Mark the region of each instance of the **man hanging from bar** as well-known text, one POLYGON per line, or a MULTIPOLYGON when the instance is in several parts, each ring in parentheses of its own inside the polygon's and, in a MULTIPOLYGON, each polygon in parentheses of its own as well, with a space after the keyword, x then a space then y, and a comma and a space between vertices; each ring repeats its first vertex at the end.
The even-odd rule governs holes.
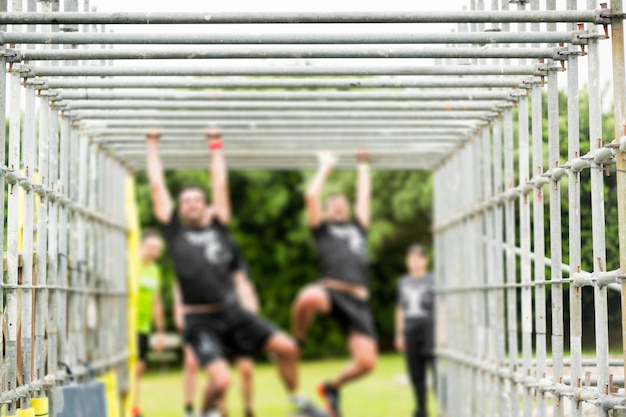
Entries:
POLYGON ((305 199, 308 222, 312 230, 320 264, 320 279, 300 292, 293 306, 293 319, 294 335, 302 348, 308 330, 317 314, 328 315, 341 326, 346 336, 352 360, 335 378, 320 385, 318 391, 323 398, 332 417, 341 417, 339 389, 347 383, 362 378, 374 369, 377 359, 377 337, 373 317, 369 306, 367 238, 366 234, 370 224, 371 185, 368 153, 360 152, 357 179, 357 200, 355 210, 355 219, 351 220, 350 205, 346 196, 341 194, 333 194, 327 198, 325 211, 322 210, 321 197, 324 182, 338 160, 331 152, 320 152, 319 157, 319 167, 307 190, 305 199))
MULTIPOLYGON (((244 411, 244 417, 254 417, 253 405, 254 359, 249 353, 229 352, 240 375, 242 400, 244 411)), ((245 309, 257 315, 260 309, 258 296, 252 282, 249 265, 240 256, 240 265, 233 276, 235 283, 237 300, 245 309)), ((193 352, 192 346, 184 345, 183 394, 185 405, 184 417, 193 417, 193 403, 196 396, 197 377, 199 365, 193 352)), ((178 285, 174 289, 174 321, 177 329, 182 332, 184 328, 184 308, 178 285)))
POLYGON ((300 417, 324 417, 326 413, 317 409, 306 399, 298 394, 297 344, 271 324, 243 308, 236 300, 232 276, 239 264, 240 253, 229 233, 227 228, 231 215, 226 163, 222 149, 223 145, 220 132, 210 129, 206 135, 211 155, 212 205, 208 203, 205 193, 199 186, 186 186, 178 196, 178 207, 176 211, 166 183, 158 149, 160 134, 154 130, 147 134, 147 166, 155 217, 162 225, 168 251, 174 263, 185 311, 184 332, 185 342, 191 346, 200 365, 205 369, 209 379, 203 398, 201 417, 226 417, 226 410, 221 405, 230 384, 230 371, 224 356, 224 348, 252 355, 260 351, 270 354, 276 361, 280 375, 289 393, 291 402, 300 417))

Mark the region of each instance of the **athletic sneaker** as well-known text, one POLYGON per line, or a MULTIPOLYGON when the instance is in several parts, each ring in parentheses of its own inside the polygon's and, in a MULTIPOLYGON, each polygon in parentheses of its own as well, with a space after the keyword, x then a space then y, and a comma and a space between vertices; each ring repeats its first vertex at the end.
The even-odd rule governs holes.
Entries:
POLYGON ((331 385, 330 383, 323 383, 318 388, 318 393, 323 399, 326 405, 328 411, 331 417, 341 417, 340 404, 340 399, 339 390, 331 385))
POLYGON ((296 403, 294 403, 295 408, 292 417, 329 417, 329 414, 325 411, 316 407, 306 399, 301 399, 296 403))

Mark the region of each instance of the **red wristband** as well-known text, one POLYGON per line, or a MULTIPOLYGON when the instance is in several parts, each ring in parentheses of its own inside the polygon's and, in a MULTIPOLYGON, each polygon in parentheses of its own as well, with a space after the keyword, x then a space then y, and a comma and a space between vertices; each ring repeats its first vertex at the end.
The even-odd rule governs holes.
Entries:
POLYGON ((223 148, 223 141, 219 140, 214 140, 216 141, 211 141, 209 144, 209 149, 212 150, 218 150, 223 148))

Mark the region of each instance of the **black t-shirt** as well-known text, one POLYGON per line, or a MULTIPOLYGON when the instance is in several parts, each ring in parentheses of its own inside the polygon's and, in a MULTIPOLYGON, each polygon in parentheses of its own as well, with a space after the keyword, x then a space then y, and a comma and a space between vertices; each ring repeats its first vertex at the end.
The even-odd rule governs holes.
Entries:
POLYGON ((187 305, 221 303, 233 301, 234 288, 232 276, 233 272, 238 269, 241 261, 240 251, 226 228, 216 217, 208 227, 195 229, 185 227, 175 213, 169 223, 163 226, 163 234, 167 244, 169 254, 173 261, 180 287, 183 303, 187 305))
POLYGON ((313 233, 319 260, 321 278, 328 278, 352 284, 368 286, 368 267, 367 234, 365 229, 357 222, 322 222, 317 228, 313 228, 313 233))
POLYGON ((418 279, 408 274, 399 279, 397 294, 397 304, 403 308, 405 321, 405 331, 420 327, 425 324, 430 324, 434 323, 435 317, 435 283, 433 274, 428 273, 422 277, 418 279))

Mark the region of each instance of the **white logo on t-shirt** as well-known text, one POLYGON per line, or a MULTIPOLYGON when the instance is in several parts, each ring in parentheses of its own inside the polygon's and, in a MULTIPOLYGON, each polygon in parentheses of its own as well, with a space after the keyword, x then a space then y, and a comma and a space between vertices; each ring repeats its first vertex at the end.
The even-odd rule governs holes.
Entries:
POLYGON ((222 262, 228 262, 230 254, 225 251, 217 232, 214 230, 205 230, 201 231, 190 231, 184 234, 188 242, 196 246, 202 246, 204 249, 204 254, 207 261, 213 264, 218 264, 222 262))
POLYGON ((404 291, 404 295, 407 302, 407 306, 405 314, 409 317, 414 318, 422 318, 428 316, 428 312, 423 308, 422 303, 425 292, 426 294, 426 289, 420 286, 415 288, 405 287, 404 291))
POLYGON ((362 256, 366 254, 366 249, 365 240, 362 235, 356 227, 351 225, 349 226, 343 226, 331 225, 329 229, 333 236, 347 241, 348 246, 351 251, 357 255, 362 256))

